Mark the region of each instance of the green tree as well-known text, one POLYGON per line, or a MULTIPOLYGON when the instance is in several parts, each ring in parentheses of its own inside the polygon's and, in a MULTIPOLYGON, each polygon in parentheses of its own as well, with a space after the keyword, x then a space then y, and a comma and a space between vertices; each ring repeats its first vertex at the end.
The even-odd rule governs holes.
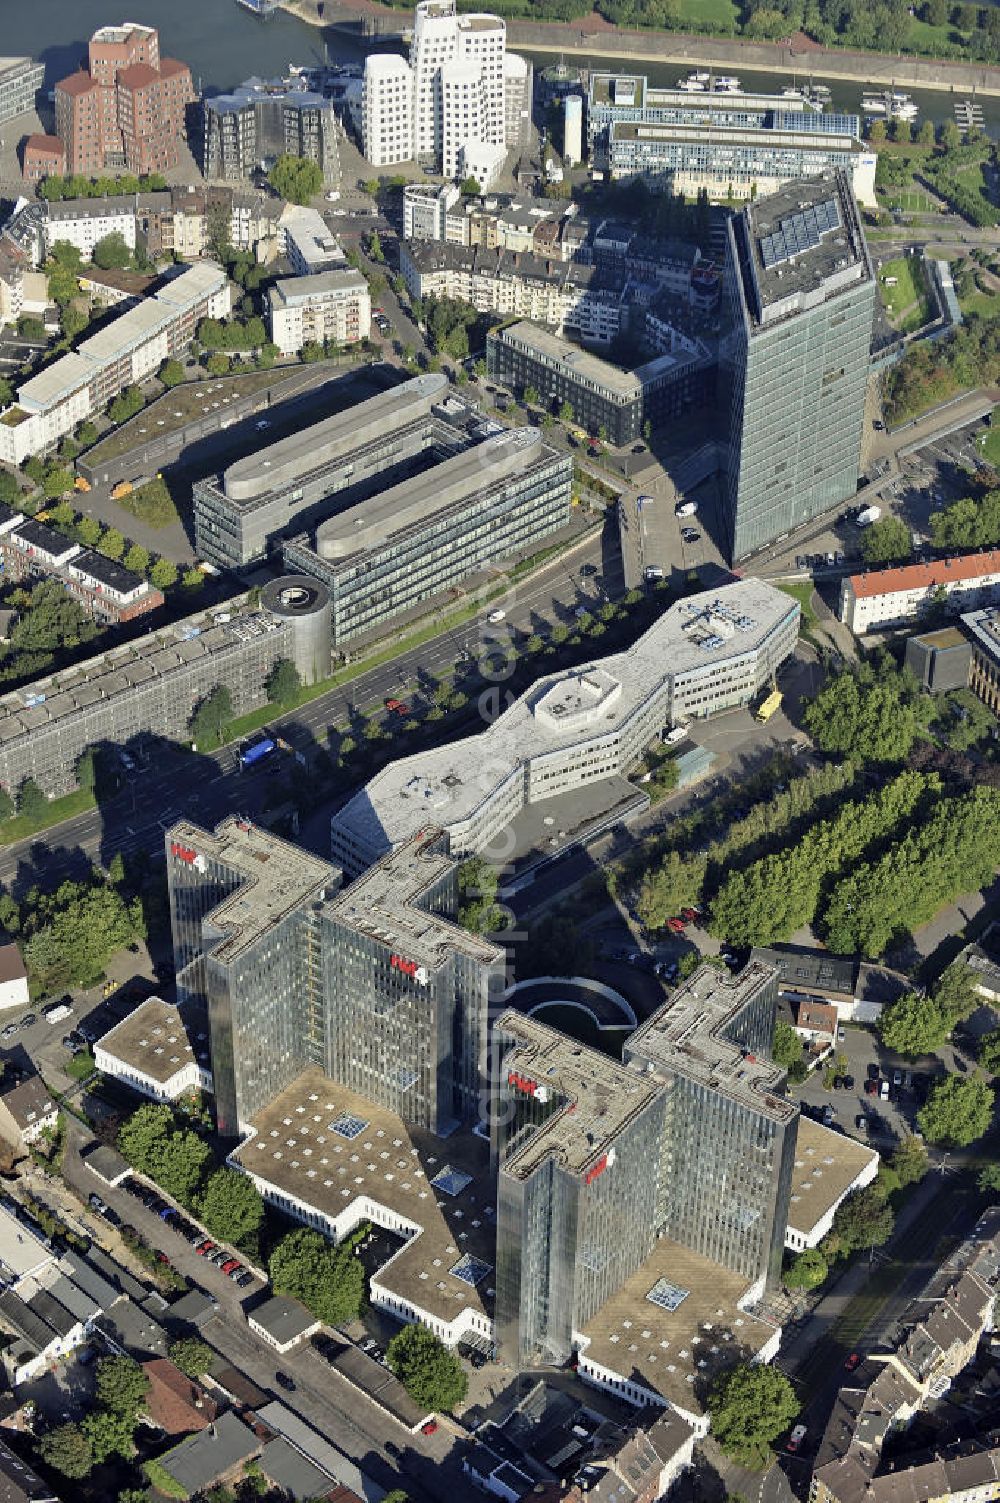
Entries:
POLYGON ((862 541, 862 557, 867 564, 887 564, 909 559, 913 549, 912 536, 910 530, 900 518, 889 516, 876 522, 865 530, 862 541))
POLYGON ((917 1121, 924 1136, 932 1143, 964 1148, 983 1136, 990 1126, 995 1093, 984 1077, 978 1074, 970 1076, 950 1074, 931 1089, 926 1103, 917 1114, 917 1121))
POLYGON ((135 1454, 133 1438, 135 1427, 135 1415, 125 1412, 117 1412, 108 1408, 98 1408, 86 1415, 80 1427, 90 1444, 94 1463, 101 1466, 112 1454, 127 1458, 135 1454))
POLYGON ((33 986, 39 991, 49 993, 72 986, 91 986, 101 977, 110 956, 146 934, 141 902, 137 898, 128 903, 122 894, 101 880, 87 883, 63 883, 50 902, 37 905, 34 917, 34 929, 25 946, 24 957, 33 986))
POLYGON ((109 528, 103 533, 99 542, 97 551, 103 556, 115 561, 121 560, 125 550, 125 539, 122 533, 116 528, 109 528))
POLYGON ((315 363, 324 358, 325 354, 324 346, 313 338, 304 342, 300 351, 300 358, 303 363, 315 363))
POLYGON ((226 725, 233 719, 234 713, 230 691, 226 685, 219 684, 199 702, 189 722, 192 741, 202 750, 211 750, 221 744, 226 725))
POLYGON ((288 1233, 274 1248, 269 1261, 269 1270, 274 1293, 287 1295, 298 1299, 320 1319, 333 1326, 341 1326, 356 1318, 364 1296, 364 1273, 361 1263, 353 1254, 353 1247, 350 1239, 334 1247, 317 1232, 302 1229, 288 1233))
POLYGON ((281 155, 269 175, 269 182, 279 196, 295 204, 307 205, 322 188, 323 174, 319 164, 309 159, 299 158, 288 155, 281 155))
POLYGON ((278 705, 291 705, 295 703, 302 685, 301 677, 296 667, 290 660, 282 658, 278 660, 265 682, 266 693, 269 702, 278 705))
POLYGON ((138 1413, 149 1387, 150 1380, 139 1364, 129 1356, 111 1356, 103 1359, 97 1365, 95 1377, 95 1394, 100 1405, 116 1414, 122 1414, 134 1418, 138 1413))
POLYGON ((65 338, 71 340, 75 338, 85 330, 89 323, 89 316, 76 302, 68 302, 61 308, 60 319, 61 328, 65 338))
POLYGON ((53 466, 46 472, 43 484, 43 489, 46 496, 51 499, 55 499, 65 494, 73 489, 74 478, 71 470, 57 466, 53 466))
POLYGON ((890 660, 879 658, 853 670, 847 669, 832 678, 805 710, 805 725, 825 753, 860 757, 865 760, 895 762, 905 760, 922 728, 933 715, 933 705, 922 696, 911 674, 897 672, 890 660))
POLYGON ((681 907, 700 903, 707 865, 705 857, 694 854, 685 854, 672 850, 666 854, 661 863, 647 872, 641 882, 637 905, 637 912, 642 923, 651 930, 663 929, 669 918, 676 915, 681 907))
POLYGON ((162 592, 172 588, 177 582, 178 572, 176 566, 169 560, 165 558, 159 558, 152 566, 149 574, 150 582, 154 587, 162 592))
POLYGON ((121 232, 113 231, 97 242, 92 253, 92 262, 102 270, 123 269, 129 267, 132 258, 130 250, 121 232))
POLYGON ((828 1275, 829 1266, 825 1258, 818 1248, 806 1248, 796 1255, 789 1270, 783 1275, 787 1288, 809 1290, 816 1288, 824 1282, 828 1275))
POLYGON ((0 502, 7 504, 17 503, 21 496, 21 489, 15 476, 8 471, 0 469, 0 502))
POLYGON ((460 191, 463 196, 470 197, 481 195, 481 187, 477 178, 470 175, 463 180, 460 185, 460 191))
POLYGON ((929 120, 925 120, 918 131, 917 138, 918 144, 924 147, 932 147, 935 143, 935 135, 933 122, 929 120))
POLYGON ((157 1164, 168 1137, 173 1129, 174 1121, 170 1107, 164 1104, 147 1103, 137 1109, 119 1128, 118 1141, 119 1149, 128 1162, 141 1173, 147 1172, 157 1164))
POLYGON ((803 1042, 792 1026, 783 1020, 776 1021, 771 1053, 775 1063, 786 1069, 790 1069, 801 1062, 803 1057, 803 1042))
POLYGON ((565 424, 571 423, 574 418, 574 414, 572 406, 569 402, 564 400, 560 406, 558 415, 560 420, 565 424))
POLYGON ((891 1157, 891 1167, 898 1180, 901 1188, 917 1182, 923 1178, 929 1166, 929 1156, 925 1144, 915 1134, 905 1133, 891 1157))
POLYGON ((204 588, 205 574, 196 566, 191 566, 183 572, 181 579, 182 588, 189 592, 196 592, 204 588))
POLYGON ((48 810, 48 799, 37 783, 31 778, 26 778, 19 786, 16 799, 18 814, 33 822, 39 822, 44 818, 48 810))
POLYGON ((212 1348, 197 1337, 183 1337, 172 1342, 168 1350, 168 1358, 189 1377, 196 1380, 204 1376, 210 1369, 215 1355, 212 1348))
POLYGON ((988 1074, 992 1076, 1000 1075, 1000 1029, 996 1029, 984 1034, 979 1041, 978 1054, 979 1063, 988 1074))
POLYGON ((921 997, 911 992, 906 993, 884 1008, 879 1024, 880 1037, 887 1047, 911 1059, 938 1051, 950 1032, 952 1023, 943 1013, 937 1002, 931 997, 921 997))
POLYGON ((980 1190, 985 1193, 1000 1193, 1000 1162, 992 1161, 983 1166, 977 1178, 977 1183, 980 1190))
POLYGON ((975 975, 964 960, 958 959, 950 964, 942 974, 933 990, 935 1002, 949 1022, 950 1027, 969 1018, 981 1003, 981 999, 976 990, 975 975))
POLYGON ((831 1236, 842 1254, 848 1254, 856 1250, 883 1245, 891 1236, 894 1224, 894 1214, 887 1200, 884 1188, 876 1182, 848 1195, 840 1204, 835 1212, 831 1236))
POLYGON ((129 546, 123 560, 124 566, 133 573, 144 576, 149 569, 150 557, 148 550, 138 544, 134 543, 129 546))
POLYGON ((111 422, 117 425, 125 422, 139 413, 145 405, 145 400, 140 388, 135 385, 130 385, 110 403, 108 410, 108 416, 111 422))
POLYGON ((98 441, 98 431, 96 426, 91 420, 84 420, 78 427, 76 431, 76 438, 82 449, 89 447, 98 441))
POLYGON ((206 371, 211 376, 222 376, 229 373, 231 364, 229 357, 219 350, 208 355, 205 364, 206 371))
MULTIPOLYGON (((11 818, 15 811, 15 805, 13 800, 4 788, 0 788, 0 822, 4 822, 11 818)), ((9 925, 5 924, 1 916, 0 923, 3 927, 9 928, 9 925)), ((0 903, 2 903, 5 895, 0 895, 0 903)))
POLYGON ((246 1175, 228 1168, 221 1168, 209 1177, 199 1202, 199 1209, 202 1221, 211 1235, 226 1239, 242 1248, 256 1251, 256 1240, 263 1222, 264 1208, 261 1196, 255 1185, 246 1175))
POLYGON ((101 537, 102 529, 96 518, 84 516, 80 518, 76 525, 77 540, 84 546, 95 547, 101 537))
POLYGON ((776 1438, 786 1430, 799 1413, 800 1404, 788 1379, 774 1367, 744 1361, 722 1373, 712 1384, 707 1399, 713 1437, 723 1450, 740 1464, 756 1470, 763 1470, 770 1462, 770 1446, 776 1438))
POLYGON ((39 343, 45 342, 46 335, 43 320, 33 315, 22 315, 18 318, 17 325, 18 333, 23 339, 39 343))
POLYGON ((39 1455, 44 1462, 70 1480, 81 1480, 89 1475, 94 1465, 93 1451, 90 1440, 79 1425, 68 1423, 59 1426, 43 1435, 37 1443, 39 1455))
POLYGON ((467 1391, 467 1378, 457 1354, 447 1348, 431 1330, 421 1323, 407 1326, 393 1337, 387 1348, 387 1362, 410 1396, 420 1407, 429 1410, 451 1412, 465 1398, 467 1391))
POLYGON ((169 389, 179 385, 185 380, 185 372, 182 364, 178 359, 168 358, 163 361, 158 372, 158 378, 163 385, 169 389))

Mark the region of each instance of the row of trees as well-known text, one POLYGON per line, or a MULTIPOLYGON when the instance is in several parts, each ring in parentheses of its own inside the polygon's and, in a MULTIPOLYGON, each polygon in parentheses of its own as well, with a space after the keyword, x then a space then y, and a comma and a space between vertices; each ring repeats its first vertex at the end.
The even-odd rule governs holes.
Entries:
POLYGON ((929 996, 909 991, 885 1008, 879 1021, 879 1032, 884 1044, 896 1053, 912 1059, 938 1052, 957 1024, 969 1017, 979 1004, 971 973, 963 961, 955 961, 944 973, 929 996))
POLYGON ((906 770, 862 800, 848 801, 833 818, 819 821, 794 842, 740 870, 730 871, 711 904, 710 931, 739 945, 762 945, 788 939, 792 933, 813 921, 820 904, 820 896, 831 880, 846 870, 870 848, 884 841, 912 819, 920 807, 940 788, 937 779, 906 770))
POLYGON ((920 691, 916 678, 906 670, 898 670, 888 653, 878 653, 869 660, 834 675, 805 710, 804 724, 820 748, 829 755, 846 756, 862 762, 903 762, 934 714, 933 704, 920 691))
POLYGON ((930 530, 934 547, 942 549, 967 550, 994 546, 1000 542, 1000 489, 990 489, 980 496, 963 498, 930 515, 930 530))
POLYGON ((133 1167, 162 1187, 173 1199, 195 1212, 212 1236, 236 1246, 253 1260, 259 1256, 258 1238, 265 1210, 259 1193, 249 1177, 227 1167, 213 1168, 212 1152, 204 1137, 166 1105, 150 1103, 142 1106, 119 1127, 118 1148, 133 1167))
POLYGON ((821 923, 827 946, 837 954, 882 955, 892 943, 930 920, 944 904, 991 881, 1000 862, 1000 791, 982 786, 959 796, 941 799, 918 826, 908 831, 877 860, 856 866, 832 891, 821 923))
POLYGON ((130 196, 140 192, 163 191, 167 186, 165 178, 160 173, 153 173, 138 177, 130 173, 115 177, 105 176, 90 178, 80 175, 52 175, 45 178, 39 188, 39 196, 49 202, 80 198, 105 198, 113 196, 130 196))

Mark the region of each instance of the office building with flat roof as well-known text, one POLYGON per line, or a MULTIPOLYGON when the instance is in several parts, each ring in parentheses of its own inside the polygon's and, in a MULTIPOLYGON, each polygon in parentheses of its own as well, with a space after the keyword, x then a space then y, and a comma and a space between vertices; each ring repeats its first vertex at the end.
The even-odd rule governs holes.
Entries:
POLYGON ((730 557, 738 561, 855 496, 859 471, 875 299, 875 277, 848 177, 839 171, 791 183, 767 198, 756 200, 728 220, 724 295, 723 336, 720 345, 720 385, 729 420, 726 509, 730 557))
POLYGON ((220 317, 231 311, 230 289, 225 271, 212 263, 181 267, 162 281, 154 294, 129 308, 17 388, 15 401, 0 413, 0 459, 17 466, 30 455, 42 453, 130 385, 140 382, 155 372, 164 359, 185 352, 199 320, 205 316, 220 317))
POLYGON ((756 1292, 778 1285, 789 1206, 799 1113, 797 1105, 782 1095, 785 1073, 769 1059, 776 1015, 778 976, 775 968, 752 960, 732 978, 704 965, 663 1006, 626 1041, 622 1060, 631 1070, 662 1080, 668 1092, 666 1168, 656 1220, 660 1232, 741 1276, 756 1292))
POLYGON ((245 821, 227 819, 212 833, 183 821, 167 832, 166 845, 178 994, 202 1001, 208 1010, 218 1119, 222 1133, 232 1136, 305 1067, 314 1063, 333 1079, 418 1126, 443 1135, 479 1113, 486 1080, 486 1045, 490 1005, 506 986, 505 951, 457 927, 457 864, 445 855, 440 831, 428 830, 369 871, 361 881, 339 895, 340 871, 245 821))
POLYGON ((189 722, 197 703, 221 683, 228 687, 236 716, 266 703, 265 681, 279 659, 293 661, 304 681, 311 682, 329 673, 329 602, 319 581, 282 579, 266 585, 257 609, 240 599, 197 613, 0 696, 0 784, 12 794, 28 776, 52 797, 75 789, 78 759, 88 747, 152 744, 161 739, 189 741, 189 722))
POLYGON ((838 616, 858 636, 873 631, 888 629, 916 621, 940 604, 948 613, 972 612, 1000 602, 1000 550, 994 549, 927 562, 874 570, 844 576, 841 582, 838 616))
POLYGON ((368 337, 371 325, 371 301, 367 282, 361 272, 351 268, 337 268, 311 276, 279 279, 268 290, 268 318, 271 338, 283 356, 298 353, 307 342, 350 345, 368 337))
POLYGON ((616 180, 637 176, 661 180, 674 192, 694 197, 702 190, 715 202, 763 198, 789 182, 840 169, 848 175, 857 199, 874 208, 876 155, 861 139, 860 116, 825 110, 805 97, 711 91, 693 92, 651 85, 645 75, 592 74, 586 115, 591 158, 616 180))
POLYGON ((331 826, 332 858, 352 876, 414 836, 430 818, 445 829, 450 853, 459 858, 483 852, 524 807, 630 770, 648 746, 671 723, 751 703, 796 648, 800 607, 765 581, 746 579, 674 604, 627 650, 566 673, 541 678, 483 731, 464 740, 399 759, 381 771, 334 815, 331 826))
POLYGON ((992 607, 966 613, 961 619, 971 647, 971 659, 968 682, 973 691, 994 715, 1000 715, 1000 612, 992 607))
POLYGON ((94 1044, 94 1062, 97 1070, 155 1101, 172 1102, 189 1092, 213 1092, 209 1047, 208 1022, 204 1012, 195 1007, 182 1008, 150 996, 94 1044))
MULTIPOLYGON (((871 1184, 876 1177, 880 1160, 878 1151, 839 1130, 835 1131, 805 1116, 799 1116, 784 1246, 793 1253, 816 1247, 831 1230, 837 1209, 847 1196, 871 1184)), ((831 1011, 836 1019, 836 1009, 831 1007, 831 1011)))
POLYGON ((282 154, 315 161, 329 178, 338 160, 335 141, 336 127, 333 105, 320 94, 299 88, 292 79, 265 80, 254 76, 231 93, 207 97, 202 101, 202 165, 205 179, 239 181, 249 178, 262 163, 271 166, 282 154))
POLYGON ((489 376, 520 392, 533 386, 548 409, 570 405, 573 420, 594 434, 603 429, 611 445, 622 446, 642 437, 647 421, 653 429, 703 403, 714 389, 715 360, 699 341, 686 341, 689 347, 659 356, 633 370, 625 370, 539 326, 520 320, 487 333, 487 367, 489 376))
POLYGON ((18 57, 0 57, 0 123, 34 110, 37 95, 44 82, 44 64, 26 56, 18 57))

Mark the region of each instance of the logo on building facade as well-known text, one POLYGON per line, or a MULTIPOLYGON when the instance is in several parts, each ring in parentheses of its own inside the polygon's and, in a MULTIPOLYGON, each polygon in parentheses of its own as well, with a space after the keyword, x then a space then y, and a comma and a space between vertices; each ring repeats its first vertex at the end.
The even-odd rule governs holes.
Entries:
POLYGON ((390 966, 412 980, 423 986, 428 985, 428 975, 426 967, 419 965, 414 961, 409 960, 402 956, 394 953, 390 957, 390 966))
POLYGON ((178 842, 171 842, 171 854, 176 858, 192 866, 200 873, 204 873, 207 868, 206 858, 191 848, 182 845, 178 842))

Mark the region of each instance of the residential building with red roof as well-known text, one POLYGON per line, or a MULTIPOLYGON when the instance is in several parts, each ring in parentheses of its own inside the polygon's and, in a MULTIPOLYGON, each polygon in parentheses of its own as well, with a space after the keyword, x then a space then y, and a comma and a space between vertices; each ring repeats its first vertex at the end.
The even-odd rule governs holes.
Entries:
POLYGON ((144 1400, 145 1411, 154 1424, 160 1427, 171 1437, 187 1435, 205 1429, 215 1420, 218 1413, 218 1405, 198 1382, 190 1378, 168 1358, 154 1358, 143 1363, 143 1370, 149 1379, 149 1387, 144 1400))
POLYGON ((160 57, 158 33, 151 27, 130 23, 100 28, 90 40, 88 66, 58 83, 55 92, 56 132, 65 149, 65 171, 91 176, 124 170, 139 174, 168 170, 177 165, 185 128, 186 108, 195 98, 189 67, 174 59, 160 57))
POLYGON ((856 635, 902 625, 918 619, 940 600, 952 614, 971 611, 1000 601, 1000 550, 989 550, 935 561, 844 576, 841 585, 839 617, 856 635))

